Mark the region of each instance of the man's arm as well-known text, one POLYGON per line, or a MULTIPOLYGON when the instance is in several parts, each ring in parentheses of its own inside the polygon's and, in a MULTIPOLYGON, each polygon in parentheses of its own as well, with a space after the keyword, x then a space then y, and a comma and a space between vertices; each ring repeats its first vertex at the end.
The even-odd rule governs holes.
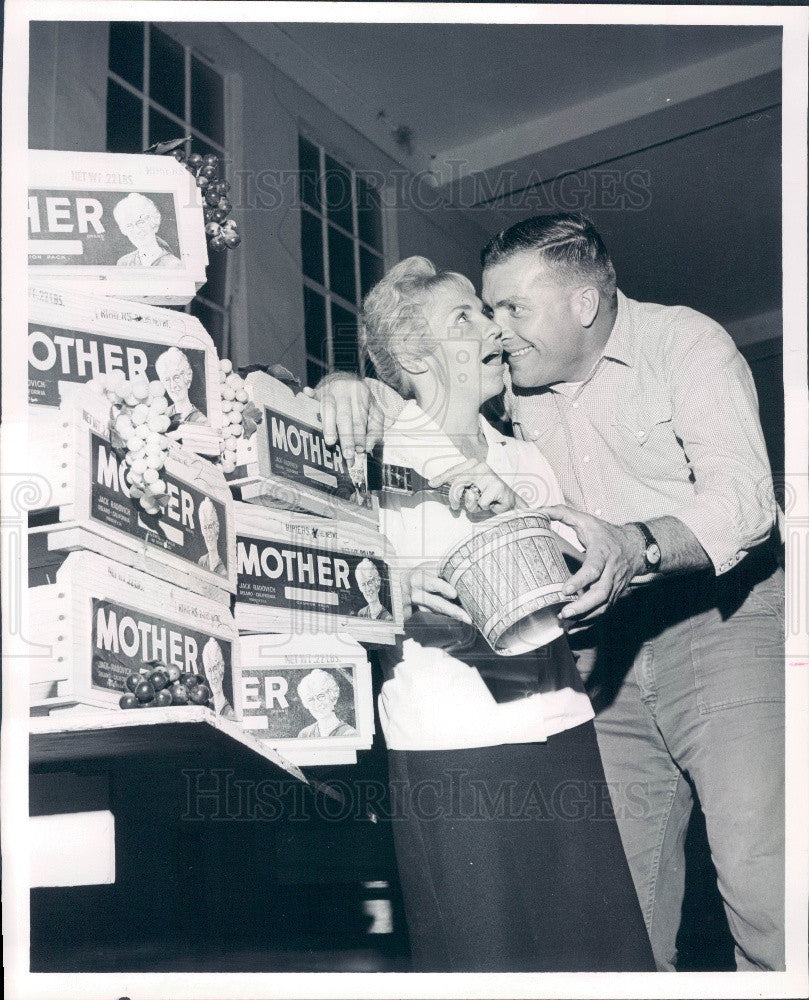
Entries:
POLYGON ((673 409, 673 428, 684 449, 694 481, 694 499, 667 516, 651 519, 646 522, 659 543, 662 557, 658 573, 645 574, 643 535, 631 524, 615 526, 564 507, 545 509, 549 516, 571 525, 588 551, 583 565, 570 581, 574 593, 587 587, 579 598, 564 609, 564 617, 585 624, 602 614, 637 576, 644 583, 666 575, 713 567, 718 575, 735 566, 749 550, 767 539, 774 525, 776 507, 753 381, 748 367, 729 335, 705 317, 698 317, 688 335, 676 340, 673 355, 668 359, 673 409))
POLYGON ((576 625, 587 625, 605 612, 632 582, 647 583, 664 576, 707 568, 712 563, 695 535, 677 517, 667 516, 650 519, 645 522, 658 542, 662 555, 658 570, 652 574, 646 571, 644 555, 646 544, 643 534, 633 524, 613 525, 592 516, 564 506, 555 506, 541 509, 551 518, 571 526, 586 549, 585 561, 564 587, 564 593, 571 595, 581 591, 581 597, 562 608, 562 620, 575 619, 576 625))

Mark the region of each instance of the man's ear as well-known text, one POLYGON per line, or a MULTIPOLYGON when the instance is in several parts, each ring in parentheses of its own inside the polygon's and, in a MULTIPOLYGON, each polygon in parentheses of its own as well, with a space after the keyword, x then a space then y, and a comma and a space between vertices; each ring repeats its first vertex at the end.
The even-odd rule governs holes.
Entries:
POLYGON ((586 286, 577 291, 574 303, 575 310, 582 327, 589 328, 594 321, 598 313, 600 301, 600 294, 597 288, 590 286, 586 286))

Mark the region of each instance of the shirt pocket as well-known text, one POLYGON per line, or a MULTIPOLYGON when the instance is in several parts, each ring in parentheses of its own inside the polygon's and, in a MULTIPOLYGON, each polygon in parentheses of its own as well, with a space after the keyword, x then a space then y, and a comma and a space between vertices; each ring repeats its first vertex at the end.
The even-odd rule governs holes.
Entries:
POLYGON ((656 441, 660 441, 671 429, 673 411, 670 400, 663 398, 657 398, 622 406, 614 412, 611 423, 622 443, 630 444, 643 449, 653 448, 656 441))

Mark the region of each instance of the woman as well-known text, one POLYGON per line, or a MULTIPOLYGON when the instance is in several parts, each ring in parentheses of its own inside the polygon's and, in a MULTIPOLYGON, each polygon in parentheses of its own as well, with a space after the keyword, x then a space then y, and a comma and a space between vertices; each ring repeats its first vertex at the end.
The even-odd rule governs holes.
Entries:
MULTIPOLYGON (((564 637, 535 653, 505 658, 495 657, 478 633, 447 605, 448 614, 411 611, 403 641, 380 656, 384 677, 378 705, 389 753, 393 831, 415 968, 421 971, 654 971, 652 953, 611 808, 592 723, 593 712, 564 637)), ((425 470, 455 448, 478 463, 477 494, 464 489, 468 474, 450 489, 451 504, 425 493, 412 497, 382 493, 382 528, 415 586, 445 549, 475 529, 474 517, 456 506, 510 508, 516 500, 500 477, 529 486, 536 505, 557 500, 559 485, 533 445, 503 437, 479 415, 480 406, 503 389, 500 329, 486 317, 470 283, 458 274, 437 272, 427 260, 415 257, 399 263, 365 298, 362 337, 381 379, 410 401, 385 433, 384 461, 394 464, 404 454, 417 455, 425 470)))

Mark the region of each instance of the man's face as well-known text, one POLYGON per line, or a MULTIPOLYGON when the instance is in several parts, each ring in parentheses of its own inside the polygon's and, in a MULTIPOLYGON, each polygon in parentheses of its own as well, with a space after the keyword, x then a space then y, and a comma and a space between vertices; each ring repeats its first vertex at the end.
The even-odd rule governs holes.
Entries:
POLYGON ((502 330, 502 345, 507 353, 513 384, 523 387, 536 387, 562 381, 577 381, 586 377, 591 367, 590 359, 592 347, 587 328, 582 327, 573 309, 575 287, 563 284, 561 278, 529 252, 516 254, 485 269, 483 276, 483 298, 502 330))

